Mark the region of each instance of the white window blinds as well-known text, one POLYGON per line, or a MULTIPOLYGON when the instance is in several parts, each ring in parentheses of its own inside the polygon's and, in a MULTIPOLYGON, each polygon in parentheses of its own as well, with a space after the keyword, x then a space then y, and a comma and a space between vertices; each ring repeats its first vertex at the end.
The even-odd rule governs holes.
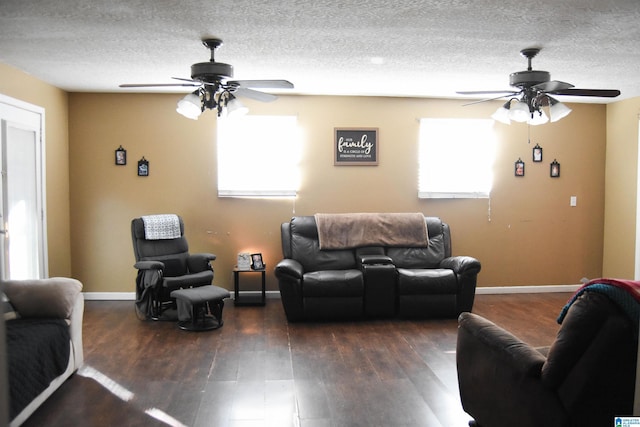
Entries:
POLYGON ((428 119, 420 119, 418 198, 488 198, 492 187, 495 150, 495 136, 493 130, 493 119, 428 119))
POLYGON ((296 116, 271 116, 247 115, 242 117, 224 118, 218 121, 217 143, 218 147, 218 197, 295 197, 299 183, 300 139, 296 116))

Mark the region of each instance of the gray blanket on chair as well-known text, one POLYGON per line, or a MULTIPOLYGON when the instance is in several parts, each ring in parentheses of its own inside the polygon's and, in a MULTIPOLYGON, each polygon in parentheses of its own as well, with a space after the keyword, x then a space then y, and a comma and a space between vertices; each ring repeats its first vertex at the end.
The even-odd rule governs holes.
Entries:
POLYGON ((319 246, 321 250, 345 249, 367 246, 428 247, 428 238, 424 215, 420 213, 350 213, 348 214, 316 214, 315 218, 317 226, 319 239, 319 246))

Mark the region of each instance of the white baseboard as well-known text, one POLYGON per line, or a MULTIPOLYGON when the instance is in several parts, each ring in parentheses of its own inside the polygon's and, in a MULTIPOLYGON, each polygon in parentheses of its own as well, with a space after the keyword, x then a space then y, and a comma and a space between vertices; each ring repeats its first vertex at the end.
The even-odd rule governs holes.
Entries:
MULTIPOLYGON (((583 285, 575 284, 577 285, 552 285, 530 286, 515 286, 493 287, 476 287, 476 295, 485 294, 505 294, 528 293, 557 293, 562 292, 573 293, 583 285)), ((135 300, 135 292, 84 292, 84 300, 135 300)), ((280 291, 266 291, 266 299, 280 299, 280 291)), ((259 295, 261 291, 241 291, 241 295, 254 296, 259 295)), ((234 292, 230 291, 232 300, 234 297, 234 292)))
MULTIPOLYGON (((84 292, 83 295, 85 300, 110 300, 117 301, 115 300, 131 301, 135 301, 135 292, 84 292)), ((266 299, 280 299, 280 295, 279 291, 266 291, 266 299)), ((260 294, 260 291, 241 291, 240 294, 250 296, 256 296, 260 294)), ((233 291, 230 291, 232 300, 234 297, 233 291)))
MULTIPOLYGON (((266 291, 265 294, 266 299, 280 299, 280 292, 278 291, 266 291)), ((261 291, 239 291, 240 295, 245 296, 256 297, 261 295, 261 291)), ((234 293, 231 289, 230 294, 231 292, 231 299, 235 299, 234 293)))
POLYGON ((84 292, 83 294, 85 300, 129 300, 133 301, 136 299, 135 292, 84 292))
POLYGON ((527 293, 549 293, 564 292, 571 293, 576 291, 583 285, 578 284, 576 285, 551 285, 529 286, 516 286, 494 287, 476 287, 476 295, 483 294, 504 294, 527 293))

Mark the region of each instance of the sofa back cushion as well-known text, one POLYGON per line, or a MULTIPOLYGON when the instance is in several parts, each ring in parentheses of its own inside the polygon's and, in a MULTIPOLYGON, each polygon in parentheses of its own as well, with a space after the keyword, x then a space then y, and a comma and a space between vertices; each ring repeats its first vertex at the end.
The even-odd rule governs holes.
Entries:
POLYGON ((450 255, 450 238, 448 228, 439 218, 433 217, 426 217, 425 219, 427 226, 429 245, 423 248, 417 247, 388 247, 386 253, 391 258, 396 267, 409 269, 416 268, 437 268, 442 260, 450 255))
POLYGON ((184 223, 181 217, 179 217, 180 232, 181 237, 172 239, 146 240, 145 233, 144 222, 141 217, 133 219, 131 225, 132 238, 136 262, 149 260, 162 261, 165 265, 163 272, 164 276, 173 277, 180 276, 188 273, 187 260, 189 256, 189 248, 188 243, 184 234, 184 223))
MULTIPOLYGON (((353 250, 320 250, 317 228, 314 216, 300 216, 292 218, 289 224, 290 254, 290 258, 299 261, 304 268, 305 272, 324 270, 340 270, 356 268, 355 256, 353 250)), ((283 233, 283 249, 287 246, 285 233, 283 233)), ((284 250, 286 256, 287 250, 284 250)))

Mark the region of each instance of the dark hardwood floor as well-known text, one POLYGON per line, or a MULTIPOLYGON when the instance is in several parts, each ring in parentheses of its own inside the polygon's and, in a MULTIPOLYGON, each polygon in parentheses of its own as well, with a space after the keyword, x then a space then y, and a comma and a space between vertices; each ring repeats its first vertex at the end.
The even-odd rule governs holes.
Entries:
MULTIPOLYGON (((137 320, 131 301, 86 301, 84 324, 85 366, 64 384, 24 425, 29 426, 300 426, 304 427, 385 426, 465 427, 470 419, 462 410, 458 394, 455 360, 457 320, 384 320, 336 323, 287 323, 279 300, 268 300, 266 307, 235 307, 230 300, 224 308, 224 327, 214 331, 196 333, 179 330, 175 323, 137 320)), ((544 294, 477 295, 474 312, 490 319, 535 346, 550 345, 558 329, 555 319, 570 293, 544 294)))

